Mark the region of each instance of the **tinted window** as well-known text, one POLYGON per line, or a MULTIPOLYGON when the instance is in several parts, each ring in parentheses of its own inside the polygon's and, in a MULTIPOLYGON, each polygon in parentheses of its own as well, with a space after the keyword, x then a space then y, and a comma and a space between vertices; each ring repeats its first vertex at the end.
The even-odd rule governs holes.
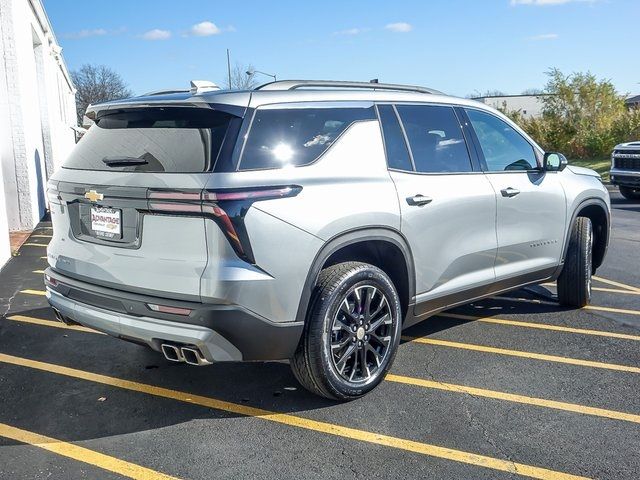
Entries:
POLYGON ((240 169, 256 169, 277 168, 306 165, 312 162, 331 146, 342 132, 355 121, 376 119, 372 108, 346 108, 263 108, 256 111, 240 163, 240 169))
POLYGON ((478 138, 487 166, 488 171, 498 171, 529 170, 537 167, 536 157, 532 146, 515 130, 505 122, 491 114, 468 108, 467 113, 478 138))
POLYGON ((115 171, 178 172, 191 173, 209 171, 216 159, 231 118, 228 114, 207 109, 193 108, 151 108, 121 111, 105 115, 97 119, 73 150, 63 167, 73 169, 115 171))
POLYGON ((469 155, 460 125, 453 108, 446 106, 408 105, 397 105, 397 109, 406 132, 416 169, 420 172, 467 172, 472 171, 471 161, 469 155))
POLYGON ((413 169, 405 141, 398 119, 392 105, 379 105, 378 110, 382 124, 387 160, 389 168, 411 171, 413 169))

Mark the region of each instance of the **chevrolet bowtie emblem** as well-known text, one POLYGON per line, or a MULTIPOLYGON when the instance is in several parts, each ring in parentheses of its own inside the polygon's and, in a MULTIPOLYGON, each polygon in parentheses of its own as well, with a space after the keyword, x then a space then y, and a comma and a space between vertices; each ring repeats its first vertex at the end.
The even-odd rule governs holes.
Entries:
POLYGON ((84 197, 92 202, 95 202, 99 200, 103 200, 104 196, 102 193, 99 193, 94 190, 89 190, 91 191, 86 192, 84 196, 84 197))

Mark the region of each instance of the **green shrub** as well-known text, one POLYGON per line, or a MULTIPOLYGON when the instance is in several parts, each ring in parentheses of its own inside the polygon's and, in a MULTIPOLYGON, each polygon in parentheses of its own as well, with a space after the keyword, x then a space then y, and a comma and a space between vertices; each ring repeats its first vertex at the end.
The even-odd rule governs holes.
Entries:
POLYGON ((537 141, 546 150, 562 152, 570 158, 595 158, 609 155, 617 143, 640 139, 640 111, 636 109, 627 109, 622 98, 609 80, 599 80, 590 73, 577 73, 570 75, 565 75, 556 68, 547 72, 549 79, 544 91, 545 95, 540 97, 543 104, 543 115, 538 118, 524 118, 520 112, 505 112, 537 141))

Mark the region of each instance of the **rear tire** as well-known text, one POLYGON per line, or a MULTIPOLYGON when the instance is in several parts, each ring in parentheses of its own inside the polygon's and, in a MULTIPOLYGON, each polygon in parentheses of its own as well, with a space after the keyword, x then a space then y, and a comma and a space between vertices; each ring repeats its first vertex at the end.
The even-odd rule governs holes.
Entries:
POLYGON ((578 217, 573 226, 569 239, 569 245, 563 269, 557 281, 558 300, 561 305, 580 308, 590 303, 591 295, 592 257, 593 233, 591 219, 584 217, 578 217))
POLYGON ((302 339, 291 361, 291 367, 296 378, 310 392, 331 399, 344 401, 358 398, 375 388, 384 378, 394 359, 400 339, 401 327, 401 307, 398 295, 393 284, 387 275, 377 267, 362 262, 345 262, 325 268, 319 275, 302 339))
POLYGON ((625 198, 629 200, 640 200, 640 188, 635 188, 623 186, 619 186, 619 190, 622 196, 625 198))

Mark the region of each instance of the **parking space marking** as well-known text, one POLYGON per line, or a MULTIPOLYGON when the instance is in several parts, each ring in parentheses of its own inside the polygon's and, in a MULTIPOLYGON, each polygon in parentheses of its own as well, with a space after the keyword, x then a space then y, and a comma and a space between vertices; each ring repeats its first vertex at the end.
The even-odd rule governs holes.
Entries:
POLYGON ((28 238, 52 238, 52 235, 40 234, 33 234, 28 238))
POLYGON ((592 287, 592 290, 602 292, 611 293, 615 293, 633 295, 640 295, 640 291, 638 292, 630 290, 622 289, 618 289, 603 287, 592 287))
POLYGON ((176 480, 176 478, 151 469, 110 456, 70 443, 29 431, 17 428, 0 422, 0 436, 22 443, 31 445, 68 458, 98 467, 105 470, 130 478, 140 480, 150 480, 154 479, 167 480, 176 480))
POLYGON ((537 360, 581 366, 603 369, 633 373, 640 373, 640 367, 615 364, 558 356, 537 353, 517 350, 513 350, 474 344, 456 342, 423 337, 413 337, 403 336, 402 339, 409 342, 448 347, 494 354, 504 355, 537 360))
POLYGON ((640 415, 588 406, 533 397, 455 384, 447 383, 392 374, 387 374, 386 379, 387 381, 456 393, 464 393, 472 396, 488 398, 535 406, 600 417, 636 423, 640 423, 640 415))
POLYGON ((48 245, 47 244, 33 243, 25 243, 21 246, 30 246, 45 247, 45 249, 48 245))
MULTIPOLYGON (((640 295, 640 291, 636 291, 627 289, 610 288, 604 287, 597 287, 591 286, 592 291, 596 291, 608 293, 612 293, 632 295, 640 295)), ((556 288, 556 283, 544 283, 540 286, 556 288)))
MULTIPOLYGON (((633 315, 640 315, 640 310, 622 309, 618 308, 599 306, 591 305, 587 305, 581 308, 584 310, 589 310, 606 312, 619 313, 633 315)), ((497 300, 516 302, 531 303, 545 305, 559 306, 559 304, 551 301, 539 300, 535 299, 512 297, 495 296, 490 298, 497 300)))
POLYGON ((593 275, 592 278, 594 280, 614 286, 640 293, 640 288, 615 281, 611 280, 598 276, 593 275))
MULTIPOLYGON (((636 423, 640 423, 640 415, 633 414, 563 402, 496 391, 461 385, 428 380, 412 377, 393 374, 388 374, 385 379, 391 382, 442 390, 454 393, 461 393, 531 405, 608 418, 636 423)), ((67 325, 61 322, 42 319, 20 315, 14 315, 6 318, 8 320, 57 328, 75 330, 83 332, 105 335, 104 333, 85 327, 77 325, 67 325)), ((475 318, 470 316, 456 315, 456 317, 464 317, 475 318)))
POLYGON ((244 416, 253 417, 285 425, 359 441, 467 464, 544 480, 585 480, 586 478, 565 473, 449 448, 376 433, 301 417, 290 414, 276 412, 217 399, 166 388, 108 376, 48 363, 8 355, 0 353, 0 362, 20 366, 69 377, 179 401, 244 416))
POLYGON ((44 274, 44 270, 35 270, 31 273, 41 274, 44 274))
POLYGON ((636 310, 607 307, 587 305, 582 309, 597 311, 617 313, 620 313, 632 315, 640 315, 640 311, 636 310))
POLYGON ((579 334, 607 337, 636 341, 640 341, 640 335, 635 335, 612 332, 588 329, 560 326, 549 324, 531 322, 527 322, 505 319, 489 317, 477 317, 469 315, 456 314, 452 313, 439 313, 436 317, 443 317, 487 323, 522 327, 579 334))
POLYGON ((20 293, 28 294, 33 295, 44 296, 46 295, 46 291, 42 290, 24 289, 26 290, 21 290, 20 293))
POLYGON ((13 315, 8 317, 4 317, 8 320, 37 325, 50 327, 55 328, 72 330, 103 335, 105 335, 104 333, 79 325, 67 325, 59 321, 55 321, 42 319, 21 315, 13 315))

